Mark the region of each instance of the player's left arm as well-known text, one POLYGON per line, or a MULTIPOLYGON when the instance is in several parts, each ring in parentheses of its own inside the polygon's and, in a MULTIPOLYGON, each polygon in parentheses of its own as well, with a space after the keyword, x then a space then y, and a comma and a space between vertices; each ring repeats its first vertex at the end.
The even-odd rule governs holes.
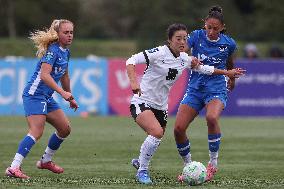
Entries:
MULTIPOLYGON (((231 70, 235 69, 234 68, 234 62, 236 55, 234 52, 233 54, 229 56, 227 61, 226 66, 228 71, 231 70)), ((227 84, 227 87, 229 91, 232 91, 234 89, 235 85, 235 78, 233 77, 229 77, 227 84)))
MULTIPOLYGON (((229 55, 226 62, 226 66, 227 70, 231 70, 234 69, 234 61, 236 57, 237 45, 234 39, 230 38, 230 42, 228 47, 229 53, 229 55)), ((227 88, 230 92, 231 91, 234 89, 235 85, 235 79, 234 77, 230 77, 227 82, 227 88)))
POLYGON ((68 69, 67 69, 63 75, 60 80, 62 87, 64 90, 71 93, 70 83, 70 79, 68 69))
MULTIPOLYGON (((68 69, 66 69, 65 73, 63 75, 60 80, 62 88, 63 88, 63 90, 71 93, 70 80, 68 69)), ((79 106, 78 105, 75 99, 74 98, 70 100, 69 101, 71 110, 72 109, 74 109, 75 112, 79 106)))

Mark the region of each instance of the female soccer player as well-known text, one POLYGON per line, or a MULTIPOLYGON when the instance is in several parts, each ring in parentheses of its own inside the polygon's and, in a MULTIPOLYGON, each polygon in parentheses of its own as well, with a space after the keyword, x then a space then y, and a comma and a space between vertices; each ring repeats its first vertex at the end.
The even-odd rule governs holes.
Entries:
MULTIPOLYGON (((228 82, 226 77, 222 75, 205 75, 193 71, 189 80, 188 87, 179 107, 174 128, 174 133, 178 151, 180 155, 183 159, 185 164, 191 162, 190 143, 186 134, 186 130, 190 124, 198 114, 200 110, 205 107, 206 111, 206 118, 208 129, 208 135, 209 155, 210 159, 207 168, 207 181, 212 180, 214 175, 217 171, 217 161, 220 142, 221 137, 221 133, 218 121, 222 110, 226 107, 227 95, 227 86, 230 91, 234 88, 235 78, 231 77, 228 82)), ((187 40, 187 44, 192 51, 192 55, 196 57, 205 65, 213 66, 216 68, 224 70, 233 68, 233 54, 236 49, 236 44, 234 40, 228 36, 224 34, 225 28, 224 20, 221 7, 217 6, 213 6, 209 11, 208 15, 205 19, 205 29, 197 30, 193 31, 189 36, 187 40)))
POLYGON ((67 118, 62 110, 53 98, 52 95, 55 91, 61 95, 70 104, 70 108, 77 110, 78 106, 72 95, 70 87, 70 81, 68 71, 68 65, 70 54, 68 47, 72 43, 73 37, 73 25, 72 21, 60 19, 61 20, 54 20, 48 30, 44 31, 37 31, 31 34, 31 39, 35 44, 38 49, 37 55, 40 59, 36 67, 36 69, 31 79, 26 86, 22 94, 24 108, 28 126, 28 133, 19 144, 17 152, 12 162, 10 167, 7 168, 5 172, 7 176, 25 179, 30 178, 22 172, 21 167, 22 162, 29 152, 38 139, 39 140, 43 133, 44 127, 46 121, 52 125, 57 131, 51 135, 45 151, 41 159, 35 165, 40 169, 47 169, 55 173, 63 173, 63 169, 51 161, 53 155, 58 149, 65 138, 69 135, 71 130, 69 122, 67 118), (61 82, 62 88, 56 83, 61 82))
POLYGON ((168 27, 167 33, 168 37, 168 45, 161 46, 148 50, 139 53, 134 55, 126 61, 127 72, 134 95, 131 100, 130 111, 135 121, 148 135, 141 146, 140 151, 139 159, 132 159, 132 165, 138 170, 136 176, 138 181, 143 184, 148 184, 152 183, 148 170, 148 166, 151 159, 158 147, 164 134, 167 122, 168 97, 170 89, 182 73, 185 68, 194 69, 199 73, 204 74, 224 74, 231 77, 242 74, 241 72, 236 69, 227 71, 228 70, 220 70, 216 69, 212 66, 204 65, 200 65, 197 59, 198 58, 190 57, 184 52, 187 48, 186 41, 188 35, 186 26, 182 24, 173 24, 168 27), (140 86, 137 80, 135 70, 135 64, 146 63, 147 67, 141 81, 140 86))

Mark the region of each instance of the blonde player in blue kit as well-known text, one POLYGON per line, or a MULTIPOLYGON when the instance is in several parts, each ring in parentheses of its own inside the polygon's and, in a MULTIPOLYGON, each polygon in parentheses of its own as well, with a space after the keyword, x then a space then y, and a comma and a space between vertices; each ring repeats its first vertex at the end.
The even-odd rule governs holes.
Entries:
POLYGON ((48 30, 44 31, 37 31, 31 34, 31 38, 38 49, 37 55, 40 59, 37 65, 34 73, 31 79, 26 86, 22 95, 25 114, 28 124, 28 133, 19 144, 17 153, 15 155, 10 167, 6 169, 5 173, 7 176, 25 179, 29 179, 29 176, 25 175, 21 169, 22 162, 36 142, 43 134, 45 122, 50 123, 57 131, 51 135, 45 151, 41 159, 36 164, 37 168, 42 169, 47 169, 58 174, 63 173, 64 169, 57 165, 52 161, 52 157, 58 149, 65 138, 69 135, 71 130, 69 122, 67 118, 62 110, 53 98, 52 95, 55 91, 61 95, 65 100, 69 102, 70 108, 77 110, 78 106, 72 95, 70 87, 70 81, 68 71, 68 65, 70 54, 68 47, 73 42, 73 23, 68 20, 61 19, 59 20, 54 20, 48 30), (56 83, 61 82, 62 88, 56 83))
POLYGON ((186 51, 187 29, 185 25, 176 23, 169 26, 167 31, 168 39, 168 44, 144 51, 134 55, 126 61, 126 67, 132 90, 134 94, 131 100, 130 111, 132 116, 137 124, 146 132, 147 136, 141 146, 139 157, 138 159, 133 159, 131 163, 137 170, 136 179, 143 184, 151 184, 152 182, 148 169, 150 160, 158 148, 164 134, 166 128, 168 112, 168 97, 170 89, 178 79, 185 69, 193 69, 202 74, 214 75, 217 74, 223 74, 232 77, 235 75, 241 75, 243 72, 235 69, 231 70, 224 70, 216 69, 212 66, 204 65, 200 65, 200 62, 194 57, 190 57, 183 51, 186 51), (147 67, 145 71, 140 84, 137 81, 135 70, 135 64, 147 64, 147 67))
MULTIPOLYGON (((174 132, 177 148, 180 155, 186 164, 191 162, 190 142, 186 134, 186 131, 189 125, 204 107, 206 111, 206 118, 208 129, 208 137, 209 155, 210 159, 207 168, 207 181, 212 180, 214 175, 217 171, 217 160, 221 136, 221 132, 218 121, 222 111, 226 107, 227 95, 227 90, 231 90, 234 88, 235 78, 228 78, 223 75, 207 75, 198 73, 193 71, 189 80, 188 87, 179 107, 174 128, 174 132)), ((197 30, 193 31, 189 36, 187 42, 189 47, 192 51, 192 55, 196 57, 205 65, 214 66, 214 68, 225 70, 233 69, 233 54, 236 49, 236 44, 234 40, 228 36, 224 34, 225 26, 221 7, 217 6, 213 6, 209 11, 208 15, 205 19, 205 29, 197 30)))

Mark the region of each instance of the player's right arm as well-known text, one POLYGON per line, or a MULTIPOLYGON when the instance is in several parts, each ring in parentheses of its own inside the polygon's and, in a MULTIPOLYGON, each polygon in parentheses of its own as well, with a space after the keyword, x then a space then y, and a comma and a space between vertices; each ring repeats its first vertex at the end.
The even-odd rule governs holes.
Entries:
POLYGON ((134 94, 138 94, 139 96, 141 95, 141 91, 140 86, 137 80, 137 76, 135 70, 135 65, 137 64, 146 63, 147 61, 145 57, 145 52, 141 52, 137 54, 136 54, 129 58, 126 62, 126 68, 128 76, 130 82, 131 88, 134 94))
POLYGON ((159 56, 160 56, 161 51, 160 51, 159 47, 158 47, 138 53, 129 58, 126 62, 126 68, 132 90, 134 94, 138 94, 140 96, 142 92, 141 91, 140 86, 137 80, 137 76, 135 70, 135 65, 138 64, 145 64, 149 65, 151 61, 152 62, 159 56))
POLYGON ((213 74, 216 75, 225 75, 232 79, 238 78, 244 74, 247 71, 241 68, 236 68, 234 69, 228 70, 214 69, 214 70, 213 74))
POLYGON ((141 91, 140 86, 137 81, 137 78, 135 70, 135 65, 131 64, 130 64, 126 66, 128 76, 130 83, 131 88, 134 94, 138 94, 139 96, 141 95, 141 91))
POLYGON ((69 100, 72 96, 73 95, 69 92, 64 91, 61 87, 59 87, 50 74, 52 70, 52 66, 49 64, 45 62, 43 62, 41 66, 41 70, 40 79, 49 87, 54 90, 62 96, 65 100, 69 100))
POLYGON ((198 65, 198 67, 193 70, 196 71, 202 74, 211 75, 225 75, 229 77, 230 78, 237 78, 243 75, 246 71, 241 68, 231 69, 232 70, 227 70, 217 69, 213 67, 215 66, 203 65, 198 65))

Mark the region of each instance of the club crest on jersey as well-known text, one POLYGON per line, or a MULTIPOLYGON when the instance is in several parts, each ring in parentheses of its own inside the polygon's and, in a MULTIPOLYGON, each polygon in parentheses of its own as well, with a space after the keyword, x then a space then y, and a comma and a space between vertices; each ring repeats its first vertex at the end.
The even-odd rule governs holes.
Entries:
POLYGON ((48 60, 48 61, 52 59, 53 59, 54 55, 53 52, 47 52, 46 55, 46 60, 48 60))
POLYGON ((223 45, 224 46, 219 46, 219 48, 220 52, 224 52, 227 48, 227 46, 223 45))

